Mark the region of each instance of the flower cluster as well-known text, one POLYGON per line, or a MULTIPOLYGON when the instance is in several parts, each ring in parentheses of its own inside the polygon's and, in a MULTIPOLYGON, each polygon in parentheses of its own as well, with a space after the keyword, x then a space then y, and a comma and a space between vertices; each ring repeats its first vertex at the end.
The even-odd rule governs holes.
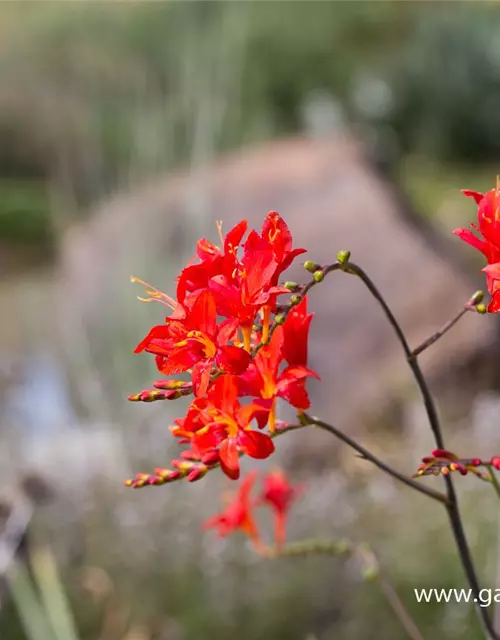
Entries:
POLYGON ((178 276, 176 300, 147 284, 148 301, 157 301, 168 307, 171 312, 160 325, 153 327, 135 349, 136 353, 146 352, 154 356, 158 370, 166 376, 186 373, 190 379, 182 380, 167 378, 154 383, 154 388, 129 396, 129 400, 148 402, 177 398, 192 394, 194 398, 183 418, 176 419, 170 431, 180 444, 187 447, 169 468, 157 468, 153 474, 139 474, 124 484, 134 487, 162 484, 185 477, 189 481, 197 480, 218 465, 231 480, 239 478, 241 454, 258 459, 268 458, 274 451, 273 437, 277 431, 276 405, 278 397, 284 399, 299 411, 307 409, 310 404, 305 384, 308 377, 319 377, 307 365, 307 340, 312 315, 307 313, 307 299, 301 288, 292 283, 286 287, 279 284, 281 275, 304 249, 292 248, 292 236, 284 220, 275 212, 269 212, 260 231, 252 230, 247 234, 247 221, 242 221, 224 236, 219 224, 220 248, 204 238, 197 243, 197 261, 187 265, 178 276), (286 305, 278 305, 278 297, 294 292, 286 305))
POLYGON ((477 205, 478 225, 470 223, 471 229, 461 228, 454 229, 453 233, 465 242, 481 252, 485 257, 488 264, 483 270, 486 274, 487 285, 491 298, 488 308, 489 312, 500 312, 500 183, 494 188, 484 194, 479 192, 468 190, 462 190, 463 194, 473 199, 477 205), (472 229, 478 233, 480 237, 474 233, 472 229))
POLYGON ((262 480, 262 493, 255 499, 251 500, 251 493, 258 474, 254 471, 246 475, 242 481, 236 494, 224 511, 214 516, 205 522, 205 529, 217 528, 219 536, 224 537, 239 530, 245 533, 251 540, 256 550, 260 552, 266 551, 257 527, 254 516, 254 508, 264 505, 270 507, 274 513, 275 523, 274 532, 275 546, 278 550, 284 545, 286 538, 286 519, 292 503, 303 489, 299 486, 292 486, 284 473, 280 470, 270 471, 262 480))

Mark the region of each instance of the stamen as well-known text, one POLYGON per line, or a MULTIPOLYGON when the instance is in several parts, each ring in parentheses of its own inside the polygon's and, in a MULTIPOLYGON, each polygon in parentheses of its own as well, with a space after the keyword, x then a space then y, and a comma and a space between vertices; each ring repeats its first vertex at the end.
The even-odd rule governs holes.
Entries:
POLYGON ((131 276, 129 282, 142 284, 145 288, 149 298, 136 297, 142 302, 159 302, 167 306, 173 310, 177 309, 177 303, 172 298, 155 287, 138 278, 131 276))

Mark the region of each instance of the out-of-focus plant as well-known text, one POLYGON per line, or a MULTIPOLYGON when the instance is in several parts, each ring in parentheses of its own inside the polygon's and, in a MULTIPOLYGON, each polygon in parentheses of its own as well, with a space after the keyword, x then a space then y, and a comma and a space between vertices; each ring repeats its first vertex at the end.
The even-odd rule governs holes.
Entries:
MULTIPOLYGON (((277 212, 269 212, 260 231, 248 230, 247 221, 242 221, 224 236, 219 225, 220 247, 203 238, 196 243, 197 262, 191 261, 179 274, 175 299, 145 283, 147 295, 142 301, 160 303, 170 311, 163 324, 153 327, 135 349, 153 354, 159 371, 166 376, 188 374, 183 379, 167 377, 157 381, 152 388, 129 396, 130 401, 149 403, 195 395, 184 417, 176 419, 170 430, 184 448, 168 468, 157 467, 152 474, 139 473, 124 485, 136 488, 162 485, 182 480, 196 482, 219 467, 232 481, 240 478, 240 457, 266 459, 274 454, 276 438, 299 429, 315 427, 325 431, 354 449, 359 456, 401 482, 444 506, 456 545, 487 638, 499 639, 493 620, 482 599, 479 580, 465 532, 451 473, 472 474, 492 486, 500 498, 500 484, 494 472, 500 468, 500 456, 494 455, 486 460, 469 455, 459 456, 447 449, 435 402, 417 359, 469 312, 490 313, 500 312, 500 186, 485 193, 466 190, 464 194, 474 199, 478 208, 478 225, 472 224, 470 229, 457 229, 453 232, 487 257, 486 280, 491 300, 487 307, 483 302, 484 294, 478 290, 464 305, 457 315, 417 347, 410 347, 405 334, 376 285, 362 268, 351 261, 350 251, 340 251, 335 262, 322 265, 308 259, 303 265, 312 277, 306 285, 290 282, 280 283, 283 273, 305 249, 293 248, 291 231, 277 212), (411 477, 388 464, 336 426, 308 413, 310 403, 306 388, 307 379, 319 377, 307 366, 308 336, 313 315, 306 310, 309 291, 323 282, 327 275, 339 272, 359 278, 381 307, 395 333, 420 392, 436 447, 411 477), (277 399, 285 400, 297 410, 297 424, 288 424, 277 419, 277 399), (417 480, 426 475, 440 475, 444 480, 444 491, 436 491, 417 480)), ((257 474, 246 475, 234 500, 205 526, 218 528, 221 536, 240 530, 250 537, 257 552, 265 556, 357 553, 365 557, 367 577, 379 577, 378 566, 371 552, 350 542, 308 540, 286 545, 285 518, 297 492, 281 472, 266 475, 263 494, 255 500, 250 496, 257 474), (253 513, 258 505, 269 505, 276 515, 274 548, 264 544, 253 513)), ((410 638, 423 638, 390 584, 383 581, 384 591, 410 638)))
POLYGON ((394 71, 386 75, 392 96, 392 108, 387 120, 395 131, 400 145, 406 151, 425 153, 430 157, 448 160, 475 161, 482 162, 497 158, 500 151, 500 115, 498 109, 500 97, 500 48, 498 38, 500 23, 500 12, 497 2, 483 5, 483 11, 478 11, 468 3, 455 6, 452 12, 445 6, 421 14, 416 28, 392 65, 394 71))

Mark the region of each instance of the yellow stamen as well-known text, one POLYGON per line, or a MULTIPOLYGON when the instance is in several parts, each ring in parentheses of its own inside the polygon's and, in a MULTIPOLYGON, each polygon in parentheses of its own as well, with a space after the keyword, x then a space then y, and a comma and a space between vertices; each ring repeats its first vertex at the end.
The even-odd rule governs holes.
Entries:
POLYGON ((210 358, 214 357, 217 351, 217 347, 211 339, 202 332, 197 330, 191 330, 187 335, 187 339, 193 339, 200 343, 203 347, 205 355, 210 358))
POLYGON ((134 276, 130 276, 130 282, 142 284, 145 288, 149 298, 143 298, 138 296, 138 299, 142 302, 151 302, 156 301, 164 304, 169 307, 173 310, 177 307, 177 303, 169 296, 151 285, 140 279, 134 276))

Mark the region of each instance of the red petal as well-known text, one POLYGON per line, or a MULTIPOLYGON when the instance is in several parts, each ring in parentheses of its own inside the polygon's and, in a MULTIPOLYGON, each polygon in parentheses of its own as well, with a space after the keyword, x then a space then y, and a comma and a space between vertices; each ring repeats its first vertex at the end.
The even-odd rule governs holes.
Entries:
POLYGON ((264 459, 270 456, 275 450, 274 444, 271 438, 264 433, 256 431, 245 430, 241 430, 238 436, 238 442, 242 451, 252 458, 259 459, 264 459))
POLYGON ((164 358, 160 366, 159 359, 157 359, 157 364, 160 371, 166 375, 174 374, 186 371, 195 365, 200 360, 200 354, 190 346, 180 349, 179 349, 171 353, 168 358, 164 358))
POLYGON ((220 449, 220 463, 223 471, 230 479, 238 479, 240 474, 239 456, 236 442, 234 438, 226 438, 222 443, 220 449))
POLYGON ((238 403, 238 379, 235 375, 227 374, 216 379, 209 389, 209 397, 213 404, 223 412, 232 416, 238 403))
POLYGON ((475 201, 477 205, 480 203, 484 196, 484 194, 476 191, 465 189, 463 191, 462 189, 462 194, 468 197, 472 197, 475 201))
POLYGON ((237 415, 238 423, 246 428, 255 418, 260 429, 264 428, 267 424, 274 399, 270 399, 262 399, 256 400, 250 404, 242 406, 238 409, 237 415))
POLYGON ((134 351, 134 353, 139 353, 143 351, 150 344, 152 340, 157 339, 170 339, 170 330, 168 325, 160 325, 152 328, 147 335, 137 346, 134 351))
POLYGON ((230 248, 236 248, 240 245, 241 241, 247 230, 248 224, 247 220, 243 220, 230 230, 226 235, 224 242, 224 249, 225 253, 228 253, 230 248))
POLYGON ((486 246, 486 242, 478 238, 471 230, 463 228, 457 228, 452 231, 452 233, 458 236, 462 240, 475 248, 480 251, 484 253, 486 246))
POLYGON ((294 407, 300 409, 308 409, 310 406, 310 402, 305 385, 305 380, 300 381, 296 381, 289 384, 280 389, 279 394, 280 397, 285 399, 294 407))
POLYGON ((214 336, 216 332, 217 316, 215 299, 212 293, 208 289, 200 292, 195 301, 189 315, 189 321, 192 328, 205 334, 210 337, 214 336))
POLYGON ((212 360, 197 362, 193 367, 192 374, 193 388, 194 394, 198 397, 204 396, 206 394, 210 381, 210 376, 212 368, 212 360))
POLYGON ((494 293, 492 298, 488 306, 488 311, 489 313, 493 313, 500 312, 500 290, 499 290, 494 293))
POLYGON ((239 375, 243 374, 246 370, 250 361, 250 354, 240 347, 232 346, 225 346, 218 349, 216 357, 216 363, 222 370, 232 374, 239 375))

